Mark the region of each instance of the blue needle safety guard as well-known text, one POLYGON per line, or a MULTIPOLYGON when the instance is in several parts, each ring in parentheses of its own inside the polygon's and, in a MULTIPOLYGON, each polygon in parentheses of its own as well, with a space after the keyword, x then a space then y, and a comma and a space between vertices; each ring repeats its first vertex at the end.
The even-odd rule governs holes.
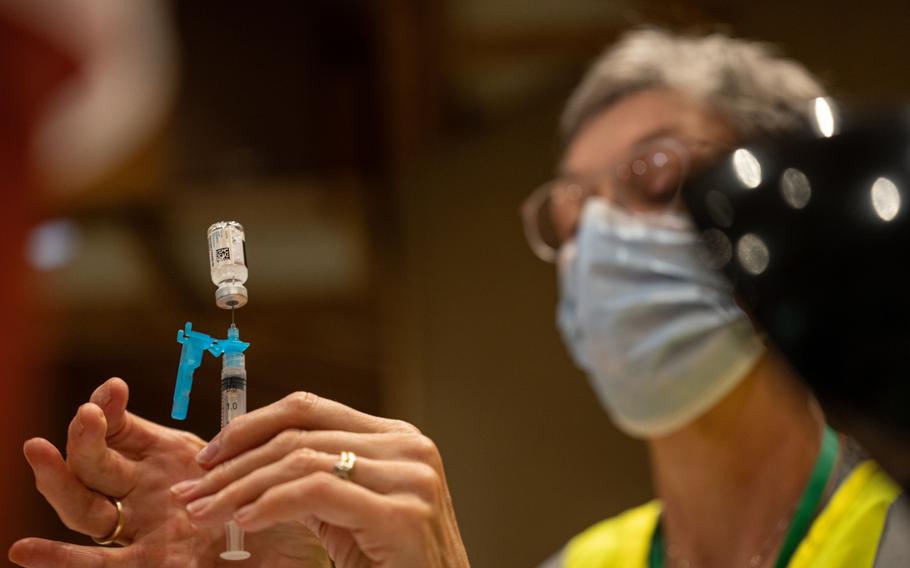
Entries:
POLYGON ((178 331, 177 340, 182 346, 175 388, 171 415, 174 420, 185 420, 187 415, 194 374, 201 364, 206 350, 215 357, 219 357, 225 354, 242 353, 250 347, 250 343, 241 341, 235 326, 229 331, 229 338, 219 340, 201 332, 193 331, 191 322, 187 322, 183 330, 178 331))

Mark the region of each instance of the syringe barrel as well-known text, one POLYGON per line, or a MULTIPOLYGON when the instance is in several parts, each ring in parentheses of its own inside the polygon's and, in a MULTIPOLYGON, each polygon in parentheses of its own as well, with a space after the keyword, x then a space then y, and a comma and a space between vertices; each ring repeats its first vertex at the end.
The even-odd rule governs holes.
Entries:
POLYGON ((245 380, 234 377, 222 380, 222 412, 221 421, 223 429, 233 419, 246 413, 246 395, 245 380), (242 380, 242 386, 239 384, 242 380))
POLYGON ((222 411, 221 422, 222 428, 235 418, 246 413, 246 372, 242 365, 243 354, 224 354, 225 366, 222 371, 221 389, 222 393, 222 411), (235 360, 231 362, 236 364, 238 357, 241 361, 239 366, 227 366, 229 358, 235 360))
MULTIPOLYGON (((222 402, 221 425, 223 429, 233 419, 246 413, 246 380, 245 357, 243 353, 228 351, 223 355, 223 365, 221 377, 222 402)), ((250 557, 250 553, 244 550, 244 532, 232 521, 225 524, 226 544, 226 550, 220 554, 221 558, 227 560, 244 560, 250 557)), ((239 339, 239 333, 236 327, 232 326, 228 333, 229 339, 239 339)))

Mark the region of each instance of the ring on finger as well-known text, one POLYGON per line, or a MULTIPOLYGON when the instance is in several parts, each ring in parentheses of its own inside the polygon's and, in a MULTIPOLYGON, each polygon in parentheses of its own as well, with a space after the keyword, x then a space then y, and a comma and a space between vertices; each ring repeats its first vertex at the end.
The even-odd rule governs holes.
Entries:
POLYGON ((115 544, 123 531, 125 524, 125 515, 123 505, 120 499, 112 498, 109 497, 111 503, 115 506, 118 518, 115 527, 109 536, 102 538, 98 538, 92 537, 93 541, 98 545, 107 546, 115 544))
POLYGON ((339 460, 334 464, 333 473, 339 478, 345 480, 350 480, 351 474, 358 458, 354 452, 344 451, 340 455, 339 460))

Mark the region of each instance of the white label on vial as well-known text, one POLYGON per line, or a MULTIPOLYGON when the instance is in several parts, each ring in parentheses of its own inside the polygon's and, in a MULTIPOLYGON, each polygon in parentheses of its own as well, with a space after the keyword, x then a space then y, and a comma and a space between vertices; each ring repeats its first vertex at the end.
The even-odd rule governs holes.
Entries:
POLYGON ((234 264, 245 265, 245 261, 243 233, 232 227, 224 227, 212 231, 209 236, 209 244, 210 266, 213 268, 218 265, 229 265, 234 264))

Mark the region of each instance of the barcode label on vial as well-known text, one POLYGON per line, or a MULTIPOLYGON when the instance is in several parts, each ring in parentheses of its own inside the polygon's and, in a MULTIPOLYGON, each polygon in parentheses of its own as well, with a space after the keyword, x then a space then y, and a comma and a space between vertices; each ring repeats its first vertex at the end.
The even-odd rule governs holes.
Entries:
POLYGON ((210 264, 212 268, 221 264, 245 264, 245 242, 241 231, 227 227, 225 228, 213 230, 209 235, 209 248, 210 264))
POLYGON ((209 249, 210 265, 213 269, 219 260, 216 256, 215 251, 221 248, 221 230, 217 230, 209 233, 209 249))

